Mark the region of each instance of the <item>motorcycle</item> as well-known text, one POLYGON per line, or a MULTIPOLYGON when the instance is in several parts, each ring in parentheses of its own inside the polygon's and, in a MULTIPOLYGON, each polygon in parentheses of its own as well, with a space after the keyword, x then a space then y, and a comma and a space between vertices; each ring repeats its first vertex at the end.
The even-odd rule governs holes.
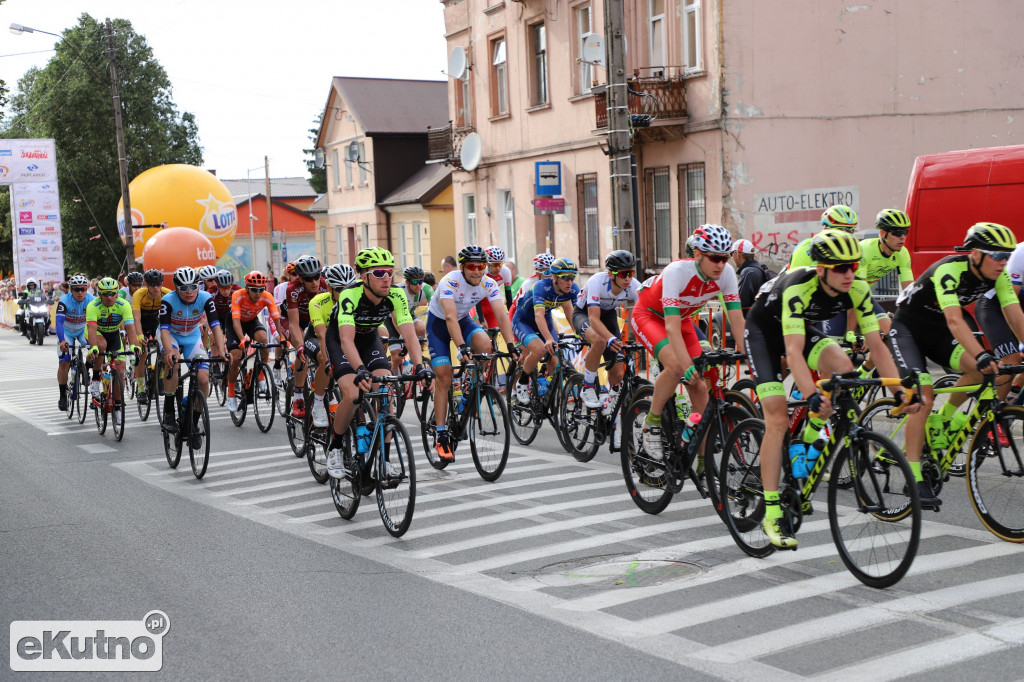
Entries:
POLYGON ((18 309, 16 312, 15 319, 16 325, 22 335, 28 338, 28 327, 26 311, 27 307, 27 300, 23 298, 18 300, 18 309))
POLYGON ((43 294, 38 294, 29 297, 26 312, 26 321, 30 343, 35 344, 42 345, 47 334, 50 323, 50 302, 43 294))

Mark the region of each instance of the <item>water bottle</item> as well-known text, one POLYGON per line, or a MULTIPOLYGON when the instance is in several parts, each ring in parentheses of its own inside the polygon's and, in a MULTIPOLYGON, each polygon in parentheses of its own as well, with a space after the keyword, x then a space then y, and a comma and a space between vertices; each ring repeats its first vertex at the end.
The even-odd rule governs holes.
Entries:
POLYGON ((801 400, 803 396, 799 389, 794 385, 793 389, 791 393, 791 399, 795 401, 801 400))
POLYGON ((604 395, 602 403, 601 411, 604 416, 610 416, 614 408, 618 395, 618 391, 610 390, 604 395))
POLYGON ((701 422, 702 416, 700 413, 690 413, 685 419, 683 423, 682 434, 682 442, 684 445, 689 442, 693 435, 696 426, 701 422))
POLYGON ((687 395, 681 393, 675 395, 675 403, 676 415, 680 422, 684 422, 691 413, 691 407, 687 395))
POLYGON ((411 360, 407 356, 402 363, 402 374, 406 375, 410 375, 414 372, 412 371, 413 367, 411 360))
POLYGON ((465 402, 465 398, 462 392, 461 386, 454 383, 452 392, 453 398, 456 408, 457 413, 461 414, 465 402))
POLYGON ((550 380, 545 377, 541 377, 537 379, 538 390, 539 396, 544 397, 548 389, 550 384, 550 380))
POLYGON ((807 478, 809 472, 807 461, 807 445, 801 441, 792 443, 789 447, 789 456, 791 464, 791 472, 794 477, 800 479, 807 478))
POLYGON ((361 454, 365 454, 369 451, 370 431, 365 425, 359 425, 356 429, 356 440, 357 452, 361 454))

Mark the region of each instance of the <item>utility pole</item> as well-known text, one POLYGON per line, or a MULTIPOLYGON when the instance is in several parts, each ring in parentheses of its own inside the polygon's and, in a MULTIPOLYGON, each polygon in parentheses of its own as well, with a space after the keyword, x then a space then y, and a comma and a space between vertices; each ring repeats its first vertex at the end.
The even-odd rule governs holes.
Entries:
POLYGON ((127 169, 126 149, 123 130, 121 102, 118 91, 118 79, 113 39, 112 21, 106 17, 106 35, 108 46, 109 65, 111 76, 111 86, 115 123, 115 129, 117 145, 126 242, 127 272, 135 271, 136 267, 134 252, 134 241, 127 169))
POLYGON ((271 269, 275 271, 275 274, 280 274, 280 269, 275 261, 274 252, 274 239, 273 234, 274 230, 271 200, 271 187, 269 175, 269 158, 265 155, 265 195, 267 211, 268 233, 268 244, 269 248, 268 259, 268 263, 271 269))
POLYGON ((608 128, 608 152, 610 160, 611 197, 614 224, 618 231, 617 247, 633 251, 639 257, 639 245, 635 237, 633 183, 628 95, 626 76, 624 32, 625 17, 624 0, 604 0, 605 36, 607 75, 606 95, 608 128))

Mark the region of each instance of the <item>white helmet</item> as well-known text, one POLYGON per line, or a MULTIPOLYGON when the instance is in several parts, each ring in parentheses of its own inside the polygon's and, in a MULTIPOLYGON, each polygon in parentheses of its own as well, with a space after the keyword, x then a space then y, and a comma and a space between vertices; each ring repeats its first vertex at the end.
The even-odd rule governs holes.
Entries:
POLYGON ((727 229, 719 225, 705 224, 697 228, 691 236, 691 244, 694 249, 713 254, 731 254, 733 250, 732 237, 727 229))

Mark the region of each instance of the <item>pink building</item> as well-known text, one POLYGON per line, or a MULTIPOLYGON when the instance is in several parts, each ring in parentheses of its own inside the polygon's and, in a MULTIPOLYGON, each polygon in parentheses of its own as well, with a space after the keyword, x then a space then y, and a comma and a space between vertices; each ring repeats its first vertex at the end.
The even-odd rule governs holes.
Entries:
MULTIPOLYGON (((848 203, 861 214, 861 225, 870 228, 879 209, 904 206, 909 173, 917 155, 954 149, 1022 143, 1024 135, 1014 121, 1024 107, 1014 76, 1018 55, 1014 33, 1024 22, 1024 4, 997 0, 889 0, 862 5, 833 2, 703 2, 699 0, 625 0, 632 113, 653 115, 651 126, 634 128, 634 151, 638 160, 639 250, 650 273, 681 256, 681 242, 701 222, 718 222, 756 243, 767 261, 787 261, 791 247, 815 230, 822 209, 833 203, 848 203)), ((608 160, 601 148, 607 138, 603 65, 581 62, 585 40, 604 31, 603 0, 443 0, 449 52, 462 47, 469 66, 462 78, 448 80, 450 128, 432 131, 431 159, 452 162, 456 243, 500 244, 523 263, 550 244, 553 253, 578 258, 585 270, 599 268, 605 252, 619 245, 612 226, 608 160), (564 214, 534 215, 535 162, 561 161, 564 214), (473 172, 458 170, 460 144, 474 130, 482 139, 482 161, 473 172)))

